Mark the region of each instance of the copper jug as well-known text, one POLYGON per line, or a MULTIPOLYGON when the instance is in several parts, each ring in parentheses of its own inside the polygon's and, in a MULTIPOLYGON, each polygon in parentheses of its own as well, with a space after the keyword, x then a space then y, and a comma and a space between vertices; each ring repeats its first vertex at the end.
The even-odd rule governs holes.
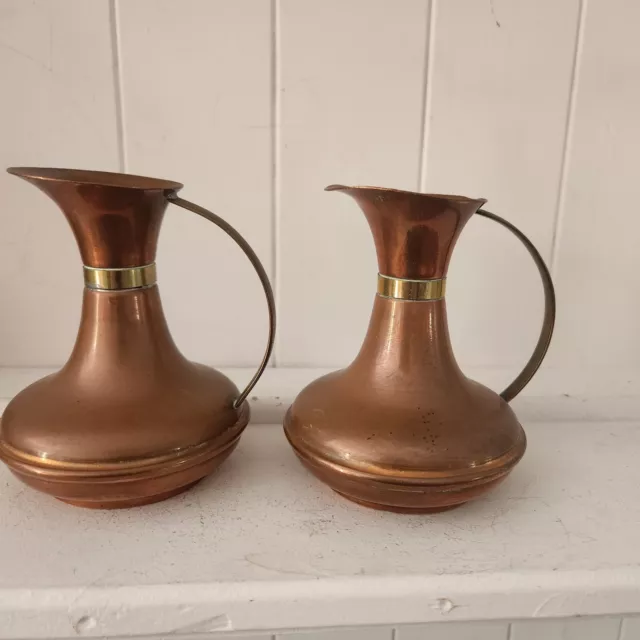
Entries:
POLYGON ((367 336, 355 361, 345 369, 324 376, 303 389, 286 414, 284 425, 287 438, 300 459, 315 475, 345 497, 370 507, 403 512, 428 512, 449 509, 481 495, 505 478, 525 452, 525 434, 508 402, 524 388, 542 362, 551 338, 555 315, 555 296, 550 275, 538 251, 517 228, 496 215, 479 208, 487 201, 456 196, 434 195, 371 187, 348 187, 337 185, 326 188, 353 196, 364 212, 374 236, 379 268, 378 287, 367 336), (453 247, 465 224, 475 213, 491 219, 508 228, 522 241, 538 267, 544 285, 545 311, 543 326, 534 353, 519 376, 500 395, 464 376, 453 355, 448 331, 445 298, 446 273, 453 247))
POLYGON ((275 326, 274 298, 266 273, 251 247, 231 226, 215 214, 176 196, 182 185, 177 182, 125 174, 66 169, 10 168, 8 172, 23 178, 51 197, 64 212, 77 241, 84 264, 85 289, 78 338, 69 360, 59 372, 39 380, 19 393, 7 406, 0 422, 0 456, 16 476, 32 487, 76 506, 103 508, 129 507, 158 501, 181 492, 215 470, 232 451, 249 419, 248 395, 265 368, 273 346, 275 326), (230 380, 216 370, 188 361, 178 350, 167 327, 156 282, 155 254, 160 227, 168 202, 183 207, 213 222, 235 240, 256 269, 267 297, 270 320, 268 346, 257 372, 242 394, 230 380))

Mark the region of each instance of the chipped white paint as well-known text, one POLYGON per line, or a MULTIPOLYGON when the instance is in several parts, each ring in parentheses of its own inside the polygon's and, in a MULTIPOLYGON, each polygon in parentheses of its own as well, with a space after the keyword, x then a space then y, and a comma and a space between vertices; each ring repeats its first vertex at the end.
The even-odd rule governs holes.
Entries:
POLYGON ((457 606, 448 598, 438 598, 434 604, 430 605, 433 609, 445 615, 449 613, 457 606))

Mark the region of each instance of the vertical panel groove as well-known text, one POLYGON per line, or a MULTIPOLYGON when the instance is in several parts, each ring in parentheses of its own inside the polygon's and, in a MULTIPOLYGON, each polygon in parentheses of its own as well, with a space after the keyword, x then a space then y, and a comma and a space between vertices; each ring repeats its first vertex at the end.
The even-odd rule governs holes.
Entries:
POLYGON ((420 134, 421 140, 419 161, 418 166, 417 189, 422 192, 426 187, 427 167, 427 153, 429 137, 431 106, 431 96, 432 98, 431 86, 435 41, 436 4, 437 0, 430 0, 429 5, 426 29, 425 58, 424 69, 424 78, 422 110, 422 120, 420 134))
POLYGON ((566 196, 566 187, 570 160, 570 156, 573 134, 575 107, 583 43, 585 18, 587 9, 587 0, 580 0, 578 18, 577 22, 573 64, 570 83, 570 92, 567 107, 565 130, 565 136, 563 147, 561 169, 555 212, 551 248, 550 269, 551 273, 554 277, 557 266, 557 260, 560 248, 566 196))
MULTIPOLYGON (((281 308, 280 248, 281 204, 280 192, 281 184, 280 130, 281 100, 280 41, 280 0, 271 0, 271 87, 272 91, 271 102, 272 187, 271 191, 272 233, 272 280, 274 291, 277 318, 280 316, 281 308)), ((280 342, 277 332, 270 366, 278 367, 280 342)))
POLYGON ((127 168, 125 133, 124 103, 122 81, 122 71, 121 64, 122 60, 119 33, 119 21, 118 0, 109 0, 109 11, 111 35, 113 78, 115 103, 117 144, 119 171, 126 172, 127 168))
POLYGON ((617 640, 622 640, 623 638, 623 633, 625 621, 625 617, 621 617, 620 619, 619 628, 618 626, 617 640))

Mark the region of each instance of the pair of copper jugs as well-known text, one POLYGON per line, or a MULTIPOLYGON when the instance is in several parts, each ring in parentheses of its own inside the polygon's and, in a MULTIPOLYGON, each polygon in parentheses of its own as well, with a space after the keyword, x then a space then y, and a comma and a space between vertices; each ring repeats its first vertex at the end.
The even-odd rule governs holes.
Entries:
MULTIPOLYGON (((132 175, 67 169, 13 168, 8 171, 39 187, 60 206, 74 232, 84 265, 85 288, 79 333, 72 354, 61 370, 27 387, 8 404, 0 421, 0 456, 16 476, 32 487, 73 505, 101 508, 129 507, 158 501, 181 492, 215 470, 232 451, 249 419, 248 395, 267 365, 275 336, 275 304, 267 275, 250 245, 227 223, 212 212, 178 197, 181 183, 132 175), (258 371, 241 394, 231 381, 214 369, 188 361, 178 350, 167 328, 156 283, 155 253, 160 226, 168 203, 183 207, 213 222, 234 239, 255 267, 267 297, 270 322, 268 345, 258 371)), ((369 329, 357 358, 346 368, 315 380, 298 395, 283 421, 286 437, 301 461, 322 481, 349 499, 371 507, 411 513, 438 511, 457 506, 484 493, 505 478, 525 452, 526 436, 508 403, 527 384, 544 358, 553 330, 556 302, 549 272, 532 243, 510 223, 481 208, 485 200, 369 187, 333 186, 327 189, 352 195, 364 212, 374 237, 379 267, 378 284, 369 329), (456 239, 474 213, 499 222, 521 239, 538 267, 545 290, 544 324, 532 357, 514 382, 500 395, 465 377, 453 356, 447 325, 445 298, 446 271, 456 239)))

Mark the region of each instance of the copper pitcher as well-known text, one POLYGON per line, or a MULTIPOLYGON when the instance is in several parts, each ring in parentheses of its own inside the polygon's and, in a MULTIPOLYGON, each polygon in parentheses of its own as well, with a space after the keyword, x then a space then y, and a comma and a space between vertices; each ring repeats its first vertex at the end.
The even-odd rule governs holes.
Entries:
POLYGON ((286 414, 284 428, 289 441, 299 458, 315 475, 345 497, 370 507, 403 512, 428 512, 448 509, 482 495, 506 477, 523 455, 527 444, 524 432, 508 402, 524 388, 542 362, 552 336, 555 314, 555 296, 550 274, 533 244, 510 223, 480 207, 487 201, 456 196, 434 195, 371 187, 348 187, 336 185, 326 188, 353 196, 364 212, 374 236, 379 268, 378 287, 367 336, 355 361, 345 369, 320 378, 302 390, 286 414), (475 214, 490 218, 510 230, 522 241, 538 267, 544 285, 545 309, 543 326, 533 355, 517 378, 500 395, 465 377, 456 363, 449 338, 445 299, 446 274, 453 247, 466 222, 475 214))
POLYGON ((59 372, 39 380, 19 393, 6 408, 0 422, 0 457, 21 480, 32 487, 76 506, 103 508, 127 507, 159 501, 181 492, 215 470, 232 451, 249 419, 248 394, 266 367, 273 345, 275 326, 275 306, 272 292, 265 270, 249 245, 231 226, 215 214, 177 196, 181 183, 126 174, 64 169, 10 168, 8 172, 23 178, 51 197, 64 213, 77 240, 84 265, 85 290, 78 338, 69 360, 59 372), (267 297, 270 325, 267 350, 256 374, 241 394, 231 381, 214 369, 187 361, 173 342, 164 317, 156 277, 155 257, 158 236, 165 209, 170 202, 212 221, 235 240, 255 267, 267 297))

